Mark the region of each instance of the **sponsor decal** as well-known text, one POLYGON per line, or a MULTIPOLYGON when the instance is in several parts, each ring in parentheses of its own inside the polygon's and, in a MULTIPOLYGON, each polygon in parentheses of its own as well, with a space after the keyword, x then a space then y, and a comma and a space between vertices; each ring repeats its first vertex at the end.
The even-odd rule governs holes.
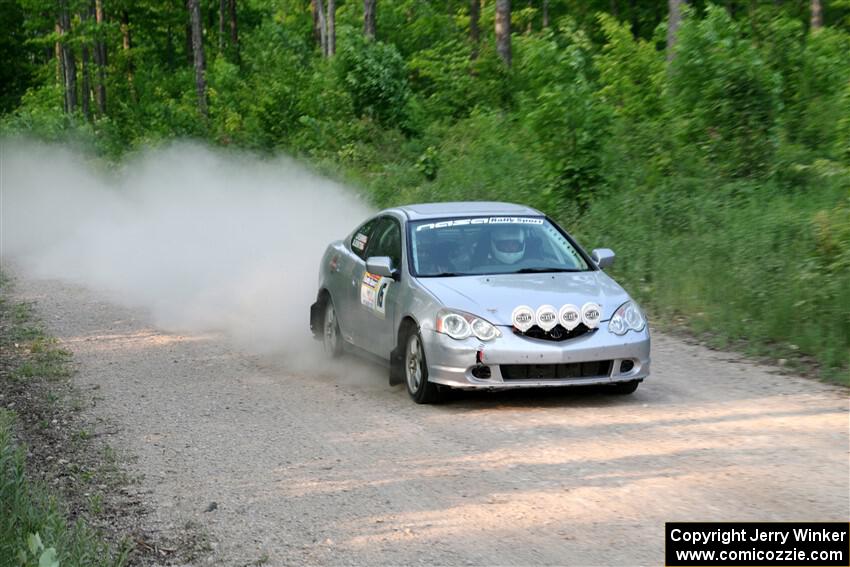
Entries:
POLYGON ((535 315, 536 320, 539 327, 548 332, 558 324, 558 314, 553 306, 549 305, 543 305, 538 308, 535 315))
POLYGON ((581 320, 589 329, 593 329, 597 327, 601 316, 601 307, 598 303, 588 302, 583 305, 581 311, 581 320))
POLYGON ((385 316, 386 306, 385 302, 388 288, 392 280, 387 278, 382 278, 376 295, 375 306, 375 311, 382 318, 385 316))
POLYGON ((535 321, 535 312, 530 307, 522 305, 515 308, 512 313, 512 321, 514 326, 520 331, 524 333, 534 325, 535 321))
POLYGON ((364 250, 368 241, 368 236, 358 232, 355 236, 352 242, 352 247, 358 250, 364 250))
POLYGON ((527 217, 478 217, 476 218, 455 219, 433 223, 426 223, 422 224, 417 227, 417 232, 424 230, 481 224, 520 224, 543 225, 543 218, 527 217))
POLYGON ((381 318, 385 318, 386 304, 386 297, 388 289, 392 281, 390 278, 385 278, 365 271, 362 281, 360 297, 362 305, 374 314, 381 318))
POLYGON ((566 330, 570 331, 576 328, 581 321, 581 313, 576 305, 566 304, 560 308, 558 318, 560 323, 566 330))

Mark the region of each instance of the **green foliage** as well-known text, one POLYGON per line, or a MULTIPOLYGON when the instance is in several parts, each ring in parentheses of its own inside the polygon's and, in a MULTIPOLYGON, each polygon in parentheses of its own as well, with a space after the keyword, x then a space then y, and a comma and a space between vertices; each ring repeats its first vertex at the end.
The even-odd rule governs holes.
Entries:
POLYGON ((739 24, 733 21, 725 9, 710 5, 704 19, 687 18, 679 31, 679 40, 669 79, 670 103, 683 152, 682 159, 697 158, 707 168, 729 177, 759 177, 769 172, 776 146, 776 124, 781 84, 779 74, 766 65, 759 51, 743 33, 739 24))
POLYGON ((35 69, 30 60, 33 51, 31 46, 27 44, 24 26, 24 12, 21 6, 15 2, 6 2, 0 10, 0 29, 5 30, 0 37, 0 60, 3 64, 0 68, 0 114, 7 112, 15 108, 23 95, 35 79, 35 69))
POLYGON ((21 549, 18 556, 18 563, 23 566, 31 565, 41 567, 59 567, 56 551, 54 547, 45 548, 38 533, 27 535, 27 545, 29 553, 21 549))
POLYGON ((491 199, 529 203, 562 220, 587 242, 619 249, 618 275, 660 317, 687 315, 696 331, 805 354, 834 369, 849 366, 847 193, 850 173, 850 0, 830 0, 822 30, 810 31, 808 3, 729 0, 719 6, 703 0, 689 1, 672 62, 666 56, 666 2, 550 1, 548 27, 544 29, 541 3, 513 4, 513 67, 505 68, 495 50, 493 1, 482 4, 479 44, 472 44, 468 2, 403 0, 377 5, 377 42, 362 38, 362 2, 337 2, 337 55, 325 59, 317 46, 309 4, 301 0, 248 0, 240 3, 240 50, 226 38, 220 51, 215 4, 205 4, 209 120, 198 114, 183 5, 151 0, 107 5, 109 24, 96 27, 77 18, 66 39, 80 61, 82 44, 99 37, 109 45, 108 113, 88 122, 78 113, 66 116, 53 53, 56 5, 44 0, 22 0, 14 6, 0 8, 0 21, 23 22, 23 31, 0 43, 1 53, 29 54, 31 75, 8 92, 26 90, 19 105, 0 119, 1 130, 81 143, 113 158, 144 145, 175 137, 193 137, 261 151, 284 151, 310 160, 318 169, 360 186, 377 206, 413 201, 491 199), (118 9, 128 12, 134 47, 123 50, 118 9), (802 316, 806 311, 828 314, 824 319, 802 316))
POLYGON ((598 19, 606 40, 601 52, 595 59, 595 66, 599 74, 599 95, 616 115, 633 122, 642 122, 658 119, 664 112, 662 96, 665 76, 664 56, 652 44, 644 40, 634 38, 627 24, 621 22, 603 13, 598 19))
POLYGON ((345 87, 351 98, 355 114, 360 117, 367 116, 384 125, 397 124, 405 118, 405 105, 409 96, 409 90, 405 63, 395 46, 377 41, 367 41, 360 35, 349 33, 343 36, 337 59, 337 67, 341 82, 345 87))
POLYGON ((711 191, 700 190, 702 182, 673 184, 641 195, 625 192, 595 203, 575 228, 585 242, 595 247, 617 243, 620 256, 614 275, 658 316, 689 315, 696 331, 735 340, 744 338, 754 345, 771 345, 776 353, 817 353, 822 363, 832 368, 846 365, 849 348, 850 319, 846 307, 850 302, 848 292, 850 215, 846 203, 835 211, 828 210, 842 190, 833 183, 817 197, 786 194, 777 187, 738 182, 713 186, 711 191), (622 222, 626 219, 653 218, 654 222, 622 222))
POLYGON ((424 100, 430 120, 438 120, 446 118, 456 119, 469 114, 470 110, 480 103, 483 94, 480 89, 480 82, 473 74, 474 65, 470 58, 470 51, 457 41, 451 41, 421 50, 412 55, 408 62, 411 89, 424 100))
POLYGON ((789 126, 789 133, 811 150, 822 151, 830 157, 835 157, 830 150, 836 137, 837 117, 847 117, 842 112, 843 96, 850 82, 850 66, 847 62, 850 51, 850 35, 826 28, 808 36, 802 56, 803 63, 801 67, 799 95, 796 101, 795 116, 799 122, 789 126))
POLYGON ((65 511, 60 503, 48 494, 43 487, 26 479, 25 450, 16 444, 13 437, 14 415, 7 410, 0 410, 0 556, 25 567, 51 567, 84 565, 97 566, 119 566, 125 563, 121 556, 116 557, 103 541, 80 521, 73 524, 67 524, 65 511))
POLYGON ((840 96, 838 106, 837 104, 839 118, 836 125, 836 138, 834 146, 834 155, 846 165, 850 165, 850 80, 846 86, 840 96))
POLYGON ((552 36, 522 38, 517 47, 517 82, 523 87, 519 103, 519 114, 532 142, 545 158, 549 168, 549 180, 544 187, 547 193, 558 199, 586 204, 593 194, 605 185, 605 177, 601 167, 600 152, 609 126, 610 108, 600 103, 595 91, 595 86, 589 76, 592 71, 592 60, 589 56, 589 45, 583 34, 576 33, 566 45, 561 45, 552 36))

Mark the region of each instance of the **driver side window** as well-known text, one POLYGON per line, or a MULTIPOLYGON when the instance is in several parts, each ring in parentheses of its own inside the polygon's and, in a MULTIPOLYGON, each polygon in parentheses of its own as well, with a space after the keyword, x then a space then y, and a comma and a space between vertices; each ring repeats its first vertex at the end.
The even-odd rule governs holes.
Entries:
POLYGON ((382 217, 378 222, 372 233, 368 247, 366 257, 381 256, 387 256, 391 258, 394 269, 399 269, 401 264, 401 228, 398 221, 389 217, 382 217))

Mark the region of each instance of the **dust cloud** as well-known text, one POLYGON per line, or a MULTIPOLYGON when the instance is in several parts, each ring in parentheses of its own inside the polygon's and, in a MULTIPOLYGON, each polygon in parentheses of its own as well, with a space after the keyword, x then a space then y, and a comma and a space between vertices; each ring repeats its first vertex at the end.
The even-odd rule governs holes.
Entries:
POLYGON ((262 159, 252 155, 219 152, 194 144, 180 143, 139 153, 114 171, 83 154, 63 147, 16 140, 0 142, 0 249, 3 261, 32 276, 69 281, 102 292, 112 301, 150 311, 155 325, 171 332, 223 331, 240 345, 256 353, 298 353, 314 343, 309 334, 309 306, 315 299, 319 260, 327 244, 346 235, 370 210, 351 190, 313 173, 289 158, 262 159))

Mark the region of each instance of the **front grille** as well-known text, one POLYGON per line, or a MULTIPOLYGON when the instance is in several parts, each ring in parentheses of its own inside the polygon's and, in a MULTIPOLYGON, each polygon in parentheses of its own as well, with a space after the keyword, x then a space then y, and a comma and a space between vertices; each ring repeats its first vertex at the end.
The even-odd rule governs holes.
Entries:
POLYGON ((549 331, 545 331, 540 327, 536 325, 532 327, 524 333, 514 327, 514 333, 520 336, 544 340, 555 341, 562 341, 578 337, 592 331, 581 322, 577 327, 569 331, 559 324, 549 331))
POLYGON ((613 361, 611 360, 557 364, 518 364, 500 365, 503 380, 544 380, 600 377, 610 375, 613 361))

